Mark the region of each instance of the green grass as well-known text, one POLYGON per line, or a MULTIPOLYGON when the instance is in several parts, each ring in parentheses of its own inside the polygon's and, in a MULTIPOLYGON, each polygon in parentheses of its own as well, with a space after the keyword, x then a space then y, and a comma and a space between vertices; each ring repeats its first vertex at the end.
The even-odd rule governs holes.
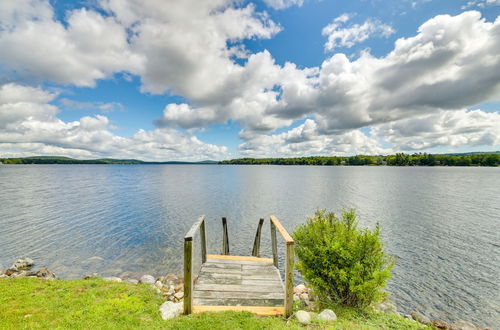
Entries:
MULTIPOLYGON (((31 278, 16 278, 14 279, 0 279, 0 329, 35 329, 39 328, 62 329, 188 329, 282 329, 304 329, 294 320, 286 320, 275 317, 256 317, 249 313, 226 312, 184 316, 163 322, 159 313, 159 307, 164 300, 148 285, 136 285, 128 283, 117 283, 105 282, 99 279, 79 280, 70 281, 60 280, 49 281, 31 278)), ((394 315, 389 315, 358 312, 352 309, 335 308, 339 320, 334 323, 313 322, 308 328, 318 329, 421 329, 416 323, 394 315)))

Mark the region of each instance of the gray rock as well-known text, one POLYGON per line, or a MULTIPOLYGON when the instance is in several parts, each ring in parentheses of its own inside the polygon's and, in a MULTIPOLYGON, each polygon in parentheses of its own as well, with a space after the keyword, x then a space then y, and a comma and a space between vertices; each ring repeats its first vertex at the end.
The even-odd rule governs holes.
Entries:
POLYGON ((469 322, 462 320, 458 320, 460 321, 455 322, 451 325, 452 329, 457 330, 475 330, 479 328, 475 326, 475 325, 469 322))
POLYGON ((12 266, 11 268, 19 270, 22 270, 31 268, 34 264, 33 260, 29 258, 25 257, 27 258, 21 258, 16 260, 16 261, 12 266))
POLYGON ((163 285, 161 281, 156 281, 154 285, 157 289, 162 289, 163 287, 163 285))
POLYGON ((413 317, 409 314, 405 314, 404 317, 404 318, 414 321, 413 317))
POLYGON ((122 282, 122 279, 118 277, 103 277, 103 280, 109 282, 122 282))
POLYGON ((49 270, 45 268, 40 268, 35 274, 38 278, 49 279, 55 279, 56 277, 56 275, 52 272, 49 270))
POLYGON ((317 318, 320 320, 327 321, 335 321, 337 320, 337 316, 336 315, 332 310, 328 309, 324 309, 318 316, 317 318))
POLYGON ((10 277, 4 274, 2 274, 1 273, 0 278, 8 278, 10 277))
POLYGON ((184 295, 184 293, 182 292, 178 292, 174 294, 174 297, 179 300, 183 299, 184 295))
POLYGON ((94 273, 90 275, 86 275, 82 278, 86 280, 88 279, 100 277, 99 276, 97 273, 94 273))
POLYGON ((150 275, 144 275, 139 279, 139 283, 142 283, 155 284, 155 282, 156 282, 154 277, 150 275))
POLYGON ((183 307, 183 303, 174 303, 170 301, 167 301, 161 305, 159 311, 160 309, 161 316, 163 320, 167 320, 178 316, 182 314, 183 307))
POLYGON ((385 313, 396 313, 397 311, 396 307, 394 304, 387 302, 385 303, 381 303, 377 305, 377 308, 380 312, 385 313))
POLYGON ((305 285, 304 284, 301 284, 297 285, 294 289, 294 293, 298 295, 300 295, 302 293, 307 291, 307 289, 305 285))
POLYGON ((309 313, 305 311, 301 310, 298 310, 295 315, 299 323, 303 324, 304 325, 310 324, 311 320, 311 317, 309 313))
POLYGON ((421 314, 417 312, 413 312, 410 314, 414 320, 425 325, 429 325, 431 322, 431 320, 427 317, 426 316, 421 314))
POLYGON ((134 279, 126 279, 123 281, 135 284, 138 284, 139 282, 138 280, 134 279))

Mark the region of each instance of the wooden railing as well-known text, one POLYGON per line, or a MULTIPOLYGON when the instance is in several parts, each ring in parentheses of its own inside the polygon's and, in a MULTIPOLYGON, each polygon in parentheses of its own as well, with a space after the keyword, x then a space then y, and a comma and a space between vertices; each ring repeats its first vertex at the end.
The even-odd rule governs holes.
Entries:
POLYGON ((184 238, 184 314, 191 314, 192 310, 193 302, 193 288, 194 284, 193 267, 193 239, 195 235, 198 230, 200 231, 201 242, 201 255, 202 263, 206 262, 207 255, 206 244, 205 219, 205 216, 201 216, 198 220, 190 229, 184 238))
POLYGON ((285 281, 284 285, 285 297, 284 301, 285 313, 285 317, 289 317, 292 313, 293 309, 293 281, 294 259, 294 241, 293 239, 275 216, 270 217, 271 234, 273 261, 274 265, 278 268, 278 260, 277 243, 276 230, 277 228, 286 244, 285 257, 285 281))

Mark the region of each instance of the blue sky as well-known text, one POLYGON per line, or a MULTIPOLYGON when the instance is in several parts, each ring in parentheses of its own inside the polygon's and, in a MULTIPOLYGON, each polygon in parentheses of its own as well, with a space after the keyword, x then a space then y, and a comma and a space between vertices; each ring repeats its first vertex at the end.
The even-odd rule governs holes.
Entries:
POLYGON ((23 0, 0 4, 0 150, 0 156, 62 155, 80 158, 114 157, 153 160, 193 160, 285 156, 377 154, 400 152, 451 152, 500 150, 500 18, 500 0, 450 1, 426 0, 318 1, 313 0, 217 1, 212 2, 135 0, 69 1, 23 0))

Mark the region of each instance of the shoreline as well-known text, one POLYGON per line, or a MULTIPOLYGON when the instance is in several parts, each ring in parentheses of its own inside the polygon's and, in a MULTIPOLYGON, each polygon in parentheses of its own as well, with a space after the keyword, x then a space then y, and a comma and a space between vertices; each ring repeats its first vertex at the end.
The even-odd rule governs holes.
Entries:
MULTIPOLYGON (((172 274, 156 277, 149 275, 142 275, 139 279, 126 277, 107 276, 103 277, 94 272, 93 274, 84 276, 80 279, 86 280, 95 278, 100 279, 106 282, 140 284, 148 284, 158 294, 162 296, 166 300, 160 311, 164 310, 169 315, 178 316, 181 310, 184 293, 183 276, 172 274)), ((491 330, 491 328, 479 326, 465 320, 447 321, 437 319, 433 320, 422 314, 417 311, 414 311, 408 314, 403 314, 397 310, 397 308, 390 300, 370 305, 370 310, 375 313, 388 314, 394 314, 400 317, 437 329, 460 330, 491 330)), ((35 264, 33 260, 25 257, 17 259, 11 267, 0 271, 0 279, 31 278, 36 278, 46 280, 77 281, 79 279, 59 279, 57 275, 46 268, 43 267, 33 271, 35 264)), ((311 310, 309 313, 315 317, 317 307, 316 303, 317 299, 312 289, 307 287, 302 283, 294 287, 294 303, 301 309, 311 310)))

